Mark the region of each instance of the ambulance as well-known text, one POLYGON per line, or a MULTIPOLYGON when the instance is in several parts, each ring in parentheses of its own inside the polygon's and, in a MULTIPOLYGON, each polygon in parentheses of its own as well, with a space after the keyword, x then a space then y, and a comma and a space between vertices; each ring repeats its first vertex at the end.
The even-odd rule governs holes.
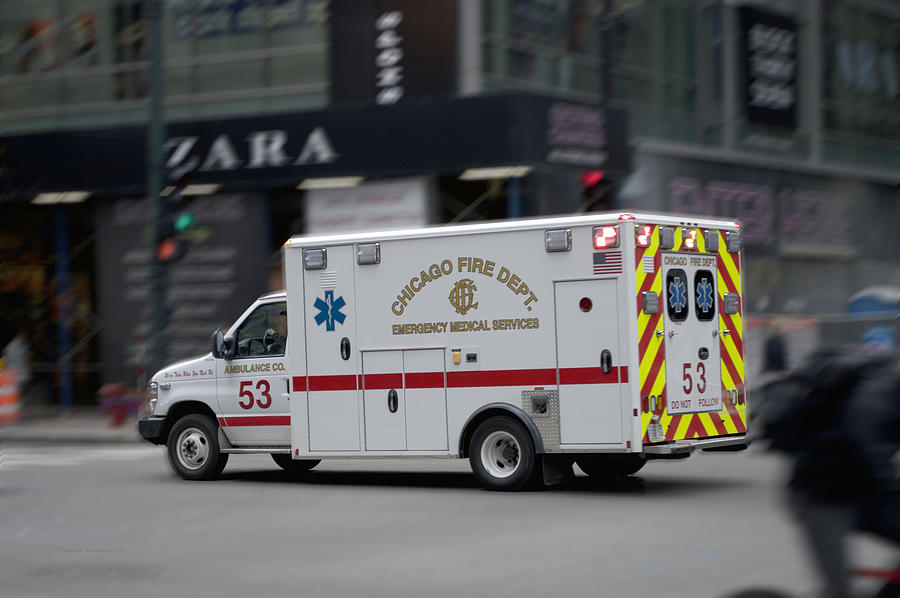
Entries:
POLYGON ((138 422, 141 435, 152 443, 167 445, 169 464, 182 479, 208 479, 220 474, 231 454, 269 453, 280 467, 300 475, 324 459, 422 457, 467 458, 478 481, 488 489, 511 490, 569 479, 575 463, 592 478, 613 479, 636 473, 649 459, 684 458, 696 450, 739 450, 746 447, 748 417, 744 372, 740 224, 726 220, 637 213, 605 213, 565 217, 492 222, 395 231, 293 237, 283 245, 285 291, 261 296, 230 327, 213 332, 209 354, 166 367, 151 377, 149 413, 138 422))

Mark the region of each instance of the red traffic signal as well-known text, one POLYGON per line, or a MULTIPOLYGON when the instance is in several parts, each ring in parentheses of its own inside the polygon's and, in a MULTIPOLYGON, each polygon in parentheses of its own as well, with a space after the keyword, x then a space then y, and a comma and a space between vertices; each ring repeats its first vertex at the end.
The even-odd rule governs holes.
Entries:
POLYGON ((605 176, 605 172, 600 170, 589 170, 591 171, 586 171, 580 175, 579 180, 581 182, 586 186, 593 186, 599 183, 605 176))

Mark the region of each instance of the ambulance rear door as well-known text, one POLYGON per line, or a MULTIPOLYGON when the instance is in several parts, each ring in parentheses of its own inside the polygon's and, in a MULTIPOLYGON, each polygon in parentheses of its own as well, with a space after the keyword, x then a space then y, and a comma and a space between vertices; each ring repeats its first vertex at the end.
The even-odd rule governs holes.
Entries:
POLYGON ((669 415, 716 412, 722 409, 720 350, 717 310, 717 256, 710 254, 663 252, 662 257, 662 275, 663 295, 661 303, 664 318, 666 383, 666 402, 669 415))

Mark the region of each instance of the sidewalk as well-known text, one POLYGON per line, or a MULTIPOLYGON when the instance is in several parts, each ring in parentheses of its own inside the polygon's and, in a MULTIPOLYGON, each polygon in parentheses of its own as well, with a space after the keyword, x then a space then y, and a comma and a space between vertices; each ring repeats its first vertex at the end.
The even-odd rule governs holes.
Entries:
POLYGON ((91 408, 75 409, 67 413, 60 413, 56 408, 37 411, 24 411, 20 422, 0 427, 0 442, 11 443, 50 444, 93 444, 116 443, 135 443, 141 441, 136 429, 136 420, 134 416, 127 417, 120 427, 112 427, 109 414, 91 408))

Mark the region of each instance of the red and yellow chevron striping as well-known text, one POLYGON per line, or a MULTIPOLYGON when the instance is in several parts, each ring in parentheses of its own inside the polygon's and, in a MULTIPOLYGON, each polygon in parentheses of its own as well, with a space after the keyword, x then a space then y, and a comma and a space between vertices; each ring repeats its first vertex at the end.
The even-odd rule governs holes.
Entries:
MULTIPOLYGON (((719 231, 720 239, 717 260, 719 331, 728 330, 729 334, 719 334, 723 407, 719 412, 690 413, 669 415, 665 408, 658 408, 653 412, 652 405, 666 405, 666 375, 663 308, 656 314, 644 314, 641 308, 641 292, 655 291, 663 307, 661 253, 659 245, 658 226, 650 225, 652 230, 649 247, 636 247, 635 252, 637 313, 638 317, 639 376, 641 403, 643 408, 645 397, 658 397, 657 401, 648 401, 649 409, 642 409, 641 421, 644 444, 649 444, 648 425, 655 420, 661 424, 666 441, 738 434, 746 432, 746 404, 744 400, 744 386, 742 304, 737 314, 723 314, 724 293, 732 292, 741 295, 740 255, 728 253, 723 232, 719 231), (734 395, 739 397, 738 401, 731 400, 734 395)), ((682 249, 682 230, 676 227, 674 251, 682 249)), ((698 235, 699 252, 706 251, 703 236, 698 235)))

